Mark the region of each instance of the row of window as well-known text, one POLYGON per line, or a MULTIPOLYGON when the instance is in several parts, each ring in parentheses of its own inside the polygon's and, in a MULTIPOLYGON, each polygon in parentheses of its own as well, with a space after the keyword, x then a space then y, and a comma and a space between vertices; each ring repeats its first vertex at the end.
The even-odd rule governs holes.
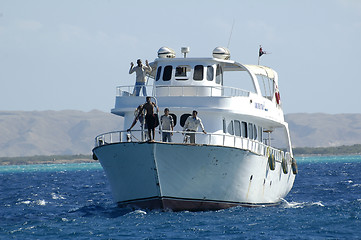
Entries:
MULTIPOLYGON (((252 140, 257 140, 262 143, 263 135, 263 128, 253 123, 249 123, 244 121, 235 120, 231 120, 227 127, 227 123, 225 119, 223 119, 223 133, 229 133, 229 134, 245 138, 254 139, 252 140)), ((182 114, 180 118, 180 123, 181 127, 184 127, 185 122, 188 117, 192 115, 190 114, 182 114)), ((169 114, 173 117, 174 125, 175 127, 177 124, 177 117, 175 114, 171 113, 169 114)))
MULTIPOLYGON (((199 65, 194 66, 193 76, 193 80, 198 81, 203 81, 205 76, 207 81, 213 81, 215 77, 217 85, 218 84, 222 84, 223 79, 222 78, 223 75, 221 66, 218 64, 216 68, 216 73, 214 77, 214 66, 210 65, 207 66, 199 65)), ((174 75, 175 79, 180 81, 184 81, 190 79, 191 71, 191 66, 187 65, 180 65, 175 68, 174 75)), ((156 79, 154 80, 158 81, 161 79, 164 81, 169 81, 172 79, 173 67, 172 65, 171 65, 164 66, 164 69, 160 65, 157 70, 156 79), (163 69, 163 73, 162 74, 162 69, 163 69)))
POLYGON ((223 120, 223 132, 226 133, 237 136, 256 140, 262 142, 263 136, 263 128, 255 124, 237 120, 231 120, 227 126, 226 120, 224 118, 223 120))

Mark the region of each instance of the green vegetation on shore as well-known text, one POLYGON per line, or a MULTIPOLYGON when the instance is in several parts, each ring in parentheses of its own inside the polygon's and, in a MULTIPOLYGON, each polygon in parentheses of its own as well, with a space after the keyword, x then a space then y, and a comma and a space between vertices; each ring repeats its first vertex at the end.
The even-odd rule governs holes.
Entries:
POLYGON ((34 156, 14 157, 0 157, 0 165, 17 165, 36 164, 40 164, 57 163, 61 163, 82 162, 89 162, 93 161, 91 155, 87 155, 80 154, 76 155, 56 155, 44 156, 38 155, 34 156))
POLYGON ((315 148, 307 147, 297 148, 293 148, 293 151, 294 155, 350 155, 361 154, 361 144, 356 144, 354 145, 347 146, 329 147, 319 147, 315 148))

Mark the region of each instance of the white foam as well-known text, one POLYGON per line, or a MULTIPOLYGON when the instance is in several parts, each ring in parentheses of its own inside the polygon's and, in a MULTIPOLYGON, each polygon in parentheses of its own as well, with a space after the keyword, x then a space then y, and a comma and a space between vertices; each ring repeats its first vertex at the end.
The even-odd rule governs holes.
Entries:
POLYGON ((62 196, 54 193, 51 193, 52 199, 56 200, 57 199, 66 199, 62 196))
POLYGON ((139 214, 145 215, 148 213, 142 210, 135 210, 134 213, 139 214))
POLYGON ((36 203, 38 205, 45 206, 47 202, 44 200, 37 200, 36 203))
POLYGON ((315 202, 310 205, 315 205, 319 206, 324 207, 324 206, 320 200, 319 202, 315 202))
POLYGON ((22 201, 19 203, 16 204, 25 204, 27 205, 32 204, 36 205, 45 206, 47 202, 44 200, 35 200, 33 201, 27 200, 23 201, 22 201))
POLYGON ((284 207, 287 208, 302 208, 310 206, 314 206, 314 205, 322 207, 324 207, 324 206, 321 201, 315 202, 288 202, 284 200, 284 207))

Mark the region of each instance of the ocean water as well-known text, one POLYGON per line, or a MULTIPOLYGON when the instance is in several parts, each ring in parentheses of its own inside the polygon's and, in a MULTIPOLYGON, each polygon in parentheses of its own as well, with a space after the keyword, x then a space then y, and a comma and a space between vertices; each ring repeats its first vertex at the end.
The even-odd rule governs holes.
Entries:
POLYGON ((282 204, 275 207, 266 207, 248 208, 238 207, 217 211, 195 212, 169 212, 120 209, 113 203, 109 186, 103 171, 99 163, 13 166, 0 166, 0 239, 7 239, 361 239, 361 156, 339 156, 335 157, 308 157, 298 158, 299 173, 293 188, 282 204))

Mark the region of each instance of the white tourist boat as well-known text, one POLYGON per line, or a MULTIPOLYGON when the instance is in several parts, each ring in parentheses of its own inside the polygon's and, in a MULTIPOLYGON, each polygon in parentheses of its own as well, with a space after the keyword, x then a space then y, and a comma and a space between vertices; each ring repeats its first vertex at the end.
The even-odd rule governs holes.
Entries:
POLYGON ((131 132, 125 131, 133 122, 136 107, 145 102, 145 96, 132 96, 133 86, 118 86, 115 106, 111 112, 124 118, 124 130, 101 134, 95 138, 94 157, 99 160, 108 178, 114 199, 120 207, 128 207, 152 209, 187 210, 210 210, 221 209, 239 205, 244 206, 262 206, 279 204, 292 188, 297 172, 297 166, 293 157, 288 124, 285 122, 278 90, 278 74, 270 68, 258 65, 246 65, 230 60, 230 53, 228 49, 221 47, 214 48, 213 57, 205 58, 190 58, 186 56, 190 48, 182 48, 183 55, 177 59, 173 50, 163 46, 158 52, 158 57, 150 64, 153 70, 149 75, 151 84, 147 85, 148 93, 159 106, 159 115, 168 107, 175 121, 172 143, 162 141, 157 127, 155 142, 146 142, 144 131, 138 122, 131 132), (202 120, 207 134, 196 132, 196 144, 189 144, 183 130, 184 122, 194 109, 198 111, 198 115, 202 120), (284 138, 285 147, 281 149, 273 146, 273 133, 277 130, 284 134, 276 134, 284 138), (226 87, 228 83, 235 83, 237 87, 226 87))

